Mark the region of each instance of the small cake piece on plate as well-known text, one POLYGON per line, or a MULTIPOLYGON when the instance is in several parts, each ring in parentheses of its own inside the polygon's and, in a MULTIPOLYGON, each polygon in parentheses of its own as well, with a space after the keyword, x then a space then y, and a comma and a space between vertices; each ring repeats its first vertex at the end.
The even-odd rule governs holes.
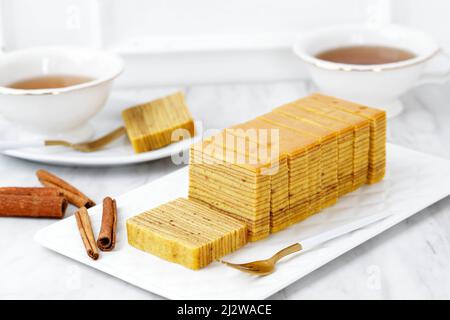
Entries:
POLYGON ((170 202, 133 217, 127 220, 127 231, 129 244, 139 249, 172 262, 177 263, 194 270, 202 268, 214 261, 238 249, 247 243, 247 231, 245 223, 241 222, 212 209, 193 200, 179 198, 170 202))
POLYGON ((127 132, 130 141, 136 153, 140 153, 149 151, 166 146, 174 142, 172 138, 173 133, 178 141, 181 137, 193 137, 194 133, 194 123, 185 101, 184 96, 180 91, 176 93, 163 98, 129 108, 122 112, 122 116, 127 132), (178 129, 184 129, 184 132, 173 132, 178 129))

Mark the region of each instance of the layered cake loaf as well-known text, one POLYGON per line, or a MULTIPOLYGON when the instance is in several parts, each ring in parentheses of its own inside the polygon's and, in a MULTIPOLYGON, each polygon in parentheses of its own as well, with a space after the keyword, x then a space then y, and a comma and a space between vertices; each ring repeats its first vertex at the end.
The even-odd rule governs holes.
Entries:
POLYGON ((193 269, 198 269, 244 245, 248 241, 257 241, 303 220, 336 203, 339 198, 364 185, 380 181, 384 176, 386 168, 386 115, 383 111, 343 100, 319 94, 315 94, 283 105, 254 119, 226 129, 191 146, 190 151, 188 200, 178 199, 130 219, 127 224, 129 241, 133 246, 193 269))
POLYGON ((127 231, 129 244, 137 248, 172 262, 180 264, 191 269, 199 269, 245 245, 247 241, 247 232, 245 224, 220 213, 194 201, 180 198, 138 215, 127 220, 127 231))
POLYGON ((191 147, 189 197, 246 223, 249 231, 249 241, 259 240, 271 233, 277 232, 308 217, 333 204, 341 197, 367 183, 375 183, 383 178, 385 170, 385 158, 386 130, 385 112, 342 100, 318 94, 315 94, 281 106, 268 113, 247 122, 233 126, 206 140, 191 147), (261 227, 264 220, 260 217, 269 217, 268 228, 261 227), (255 168, 243 174, 243 168, 247 166, 255 168), (249 219, 248 208, 252 208, 253 216, 249 219), (217 180, 219 170, 222 178, 217 180), (257 194, 256 190, 265 191, 257 194))

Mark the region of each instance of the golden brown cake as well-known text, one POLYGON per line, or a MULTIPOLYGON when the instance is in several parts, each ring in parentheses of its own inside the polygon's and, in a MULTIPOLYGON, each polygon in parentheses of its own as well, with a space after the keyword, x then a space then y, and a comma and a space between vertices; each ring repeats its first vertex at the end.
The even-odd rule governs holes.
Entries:
POLYGON ((380 141, 371 137, 369 118, 371 114, 379 115, 374 111, 365 111, 365 116, 360 115, 361 110, 347 111, 354 107, 342 106, 338 108, 333 107, 319 95, 314 95, 284 105, 253 120, 232 127, 202 143, 201 146, 208 145, 216 150, 206 152, 196 147, 191 148, 190 197, 204 202, 211 206, 246 222, 249 230, 249 240, 254 241, 267 236, 267 230, 262 226, 269 220, 271 233, 279 231, 335 203, 338 198, 368 182, 368 178, 376 176, 378 171, 369 171, 369 156, 376 154, 380 159, 382 153, 375 153, 369 150, 371 141, 380 141), (221 166, 198 162, 206 159, 224 160, 221 166), (257 133, 261 130, 267 132, 277 131, 276 139, 267 133, 264 139, 257 133), (261 172, 268 168, 278 168, 273 173, 266 176, 261 172), (238 164, 234 161, 240 157, 245 159, 244 163, 238 164), (250 159, 255 161, 249 166, 250 159))
POLYGON ((320 97, 313 95, 298 100, 293 103, 297 106, 300 106, 308 110, 316 113, 324 117, 348 124, 353 126, 353 186, 351 191, 355 190, 367 182, 369 157, 370 135, 370 124, 368 120, 361 116, 335 108, 325 101, 320 97))
POLYGON ((316 126, 333 130, 337 133, 338 145, 337 167, 338 173, 338 196, 341 196, 349 192, 353 189, 353 126, 315 113, 307 109, 303 108, 295 102, 281 106, 273 111, 275 111, 297 119, 300 119, 316 126))
POLYGON ((191 146, 189 172, 189 200, 179 199, 131 219, 128 223, 130 243, 144 250, 194 269, 200 268, 243 245, 247 241, 260 240, 306 218, 335 203, 340 197, 364 184, 377 182, 384 176, 385 166, 386 121, 385 112, 331 97, 316 94, 284 105, 255 119, 234 126, 191 146), (220 241, 231 241, 233 246, 220 241))
POLYGON ((255 119, 236 126, 234 126, 224 131, 233 136, 239 141, 249 144, 254 141, 262 151, 266 146, 268 155, 272 154, 272 144, 278 145, 278 156, 277 161, 272 161, 273 172, 269 175, 271 184, 270 207, 270 233, 276 232, 292 224, 292 218, 290 210, 289 195, 289 156, 286 151, 287 145, 287 138, 279 128, 257 119, 255 119), (260 138, 260 134, 262 136, 267 135, 268 139, 260 138), (276 130, 276 135, 271 134, 272 130, 276 130), (255 131, 256 135, 250 134, 255 131))
POLYGON ((337 134, 335 131, 313 125, 305 121, 280 113, 276 111, 264 115, 259 118, 270 123, 293 130, 305 136, 313 137, 320 145, 320 151, 316 154, 310 154, 308 161, 310 197, 309 207, 312 214, 316 213, 322 209, 335 203, 338 197, 337 190, 338 179, 337 172, 337 158, 338 154, 337 143, 337 134))
POLYGON ((129 244, 139 249, 157 256, 169 261, 180 264, 191 269, 200 269, 245 245, 247 241, 247 233, 245 224, 213 210, 206 206, 191 200, 179 198, 131 218, 127 220, 127 232, 129 244))
POLYGON ((268 173, 271 166, 269 159, 263 162, 253 158, 251 154, 241 154, 232 149, 228 149, 216 141, 222 136, 215 136, 194 145, 190 148, 189 183, 189 198, 202 202, 233 217, 245 222, 249 233, 248 237, 249 241, 255 241, 267 237, 270 232, 270 209, 271 179, 268 173))
MULTIPOLYGON (((295 130, 274 124, 261 118, 258 118, 240 125, 232 127, 232 129, 241 128, 246 130, 253 128, 269 130, 278 130, 279 134, 278 138, 280 157, 286 157, 288 166, 288 186, 289 211, 285 212, 284 211, 278 212, 275 210, 271 210, 271 232, 277 232, 309 216, 312 211, 310 208, 310 193, 309 182, 314 175, 309 175, 308 166, 308 158, 314 159, 319 156, 320 144, 317 140, 307 135, 303 135, 295 130)), ((273 196, 272 191, 272 207, 275 201, 281 201, 273 196)), ((287 195, 283 192, 278 195, 287 195)), ((275 142, 271 141, 271 144, 275 142)))
POLYGON ((386 112, 378 109, 369 107, 355 103, 320 94, 314 94, 310 98, 325 103, 334 108, 359 116, 366 118, 370 121, 370 145, 369 160, 368 183, 370 184, 378 182, 383 179, 386 169, 386 112))
POLYGON ((184 96, 181 91, 163 98, 129 108, 122 112, 122 116, 127 132, 130 141, 136 153, 147 152, 170 144, 174 142, 173 138, 177 139, 176 141, 185 136, 192 137, 194 134, 194 123, 185 101, 184 96), (171 137, 174 133, 175 137, 171 137))

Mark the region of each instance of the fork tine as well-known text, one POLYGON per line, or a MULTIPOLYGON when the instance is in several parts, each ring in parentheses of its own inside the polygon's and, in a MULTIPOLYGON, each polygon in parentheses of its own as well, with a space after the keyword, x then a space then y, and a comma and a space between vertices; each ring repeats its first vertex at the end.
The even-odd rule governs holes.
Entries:
POLYGON ((266 273, 261 271, 261 270, 251 263, 237 264, 232 263, 224 261, 219 261, 226 265, 232 268, 234 268, 241 271, 254 274, 259 274, 266 273))
POLYGON ((221 260, 220 262, 230 267, 242 270, 243 269, 248 270, 252 270, 246 266, 240 264, 236 264, 221 260))
POLYGON ((246 272, 249 273, 256 274, 257 272, 250 268, 237 264, 230 263, 223 261, 221 261, 221 262, 229 267, 236 269, 240 271, 246 272))

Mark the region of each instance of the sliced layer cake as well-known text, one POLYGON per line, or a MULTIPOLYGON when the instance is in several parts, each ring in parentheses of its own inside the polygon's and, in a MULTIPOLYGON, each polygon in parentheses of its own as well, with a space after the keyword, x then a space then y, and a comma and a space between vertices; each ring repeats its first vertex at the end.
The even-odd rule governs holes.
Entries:
MULTIPOLYGON (((264 131, 268 132, 277 131, 276 140, 272 134, 272 138, 269 142, 272 148, 276 143, 279 149, 280 159, 279 171, 271 176, 272 181, 271 210, 271 232, 277 232, 307 216, 309 211, 308 165, 308 152, 318 150, 318 143, 312 138, 303 136, 294 130, 278 126, 258 118, 242 124, 232 127, 230 133, 239 136, 246 135, 247 139, 252 139, 252 135, 246 133, 250 130, 264 131), (287 161, 285 171, 285 158, 287 161), (288 203, 289 207, 285 207, 286 203, 288 203), (277 207, 281 209, 277 211, 277 207)), ((264 143, 259 147, 264 147, 264 143)))
POLYGON ((265 174, 270 168, 270 162, 261 163, 258 159, 253 159, 251 154, 243 155, 233 150, 228 150, 215 141, 217 137, 213 137, 193 145, 190 150, 189 182, 189 198, 200 201, 231 216, 247 223, 250 241, 255 241, 268 236, 270 232, 270 206, 271 184, 270 175, 265 174))
POLYGON ((127 231, 129 244, 137 248, 172 262, 180 264, 191 269, 200 269, 245 245, 247 241, 247 233, 245 224, 213 210, 206 206, 191 200, 179 198, 131 218, 127 220, 127 231))
POLYGON ((306 108, 302 108, 301 104, 298 104, 302 100, 298 100, 275 109, 274 111, 281 113, 287 116, 302 120, 316 126, 323 128, 330 129, 336 132, 338 141, 337 169, 338 175, 338 196, 341 196, 353 190, 353 126, 335 120, 313 112, 306 108))
POLYGON ((308 161, 308 166, 310 197, 309 206, 311 213, 316 213, 322 209, 335 203, 338 197, 337 188, 338 179, 337 172, 337 158, 338 154, 337 143, 337 133, 328 129, 315 126, 305 121, 300 120, 275 111, 262 116, 259 118, 275 125, 293 130, 302 135, 308 137, 315 139, 320 145, 318 152, 309 154, 308 161))
POLYGON ((370 122, 364 117, 337 109, 321 99, 314 96, 310 96, 305 98, 297 100, 294 104, 300 105, 304 108, 325 117, 353 126, 353 184, 352 191, 355 190, 367 182, 370 138, 370 122))
POLYGON ((371 184, 378 182, 383 179, 386 171, 386 126, 387 120, 385 111, 336 98, 319 94, 315 94, 311 96, 312 100, 320 101, 327 104, 331 107, 368 119, 370 123, 370 145, 369 160, 368 183, 371 184))

